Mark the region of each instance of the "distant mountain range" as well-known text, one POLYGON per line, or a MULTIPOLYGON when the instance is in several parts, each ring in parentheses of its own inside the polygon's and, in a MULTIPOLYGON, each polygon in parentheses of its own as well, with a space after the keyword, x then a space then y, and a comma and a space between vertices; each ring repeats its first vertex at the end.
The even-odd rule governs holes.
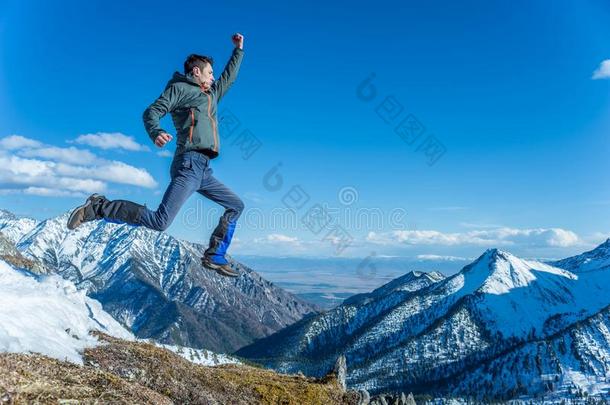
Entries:
POLYGON ((27 259, 38 261, 51 273, 58 274, 74 283, 78 288, 86 290, 88 295, 102 303, 103 308, 138 337, 154 339, 162 343, 208 349, 217 352, 230 352, 281 329, 311 313, 316 313, 319 309, 269 282, 247 266, 237 263, 242 276, 230 280, 200 266, 200 257, 205 248, 200 245, 176 239, 166 234, 139 227, 96 221, 85 224, 71 232, 66 227, 67 213, 41 222, 31 219, 19 217, 0 209, 0 232, 16 245, 18 251, 27 259))
POLYGON ((237 354, 284 372, 301 372, 315 376, 323 375, 339 355, 344 354, 347 361, 347 385, 353 389, 367 389, 373 393, 402 391, 443 396, 475 397, 480 399, 539 398, 567 398, 587 394, 608 396, 610 385, 610 239, 593 250, 571 258, 549 263, 521 259, 507 252, 491 248, 456 274, 446 278, 438 273, 411 272, 369 293, 351 297, 341 305, 325 313, 305 319, 238 351, 237 354))

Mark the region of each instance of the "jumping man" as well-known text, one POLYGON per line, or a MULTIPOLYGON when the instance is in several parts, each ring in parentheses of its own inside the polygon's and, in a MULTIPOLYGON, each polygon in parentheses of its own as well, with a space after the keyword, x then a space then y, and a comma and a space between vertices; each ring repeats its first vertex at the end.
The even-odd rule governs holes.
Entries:
POLYGON ((231 57, 218 80, 214 81, 213 61, 210 57, 194 54, 189 55, 184 63, 184 75, 176 71, 157 100, 146 109, 143 115, 145 129, 156 146, 162 149, 173 137, 160 127, 160 119, 170 112, 177 135, 177 145, 170 171, 171 181, 156 212, 145 206, 124 200, 109 200, 98 194, 91 195, 84 204, 74 209, 68 220, 68 229, 74 229, 84 222, 101 219, 116 223, 125 223, 161 231, 167 230, 182 206, 193 193, 197 192, 223 206, 225 210, 210 238, 209 246, 203 255, 202 265, 225 276, 234 277, 240 275, 230 265, 225 255, 232 238, 237 220, 244 209, 244 203, 236 194, 214 177, 210 162, 219 155, 219 140, 217 114, 217 104, 226 93, 236 79, 243 56, 243 34, 233 34, 232 41, 235 47, 231 57))

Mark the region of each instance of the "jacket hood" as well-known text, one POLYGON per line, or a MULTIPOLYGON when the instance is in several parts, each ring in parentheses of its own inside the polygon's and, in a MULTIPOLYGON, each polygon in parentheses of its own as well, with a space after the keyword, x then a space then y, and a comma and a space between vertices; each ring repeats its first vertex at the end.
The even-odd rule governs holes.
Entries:
POLYGON ((177 71, 173 73, 173 75, 168 84, 168 85, 171 84, 179 82, 183 82, 191 84, 196 86, 199 87, 199 84, 190 77, 190 76, 182 74, 177 71))

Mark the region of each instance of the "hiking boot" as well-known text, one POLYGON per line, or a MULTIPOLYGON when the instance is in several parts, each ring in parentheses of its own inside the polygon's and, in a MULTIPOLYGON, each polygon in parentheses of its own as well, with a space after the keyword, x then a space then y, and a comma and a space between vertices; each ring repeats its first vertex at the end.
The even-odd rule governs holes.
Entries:
POLYGON ((84 204, 74 209, 68 219, 67 224, 68 229, 72 230, 75 229, 83 223, 103 218, 97 212, 97 208, 100 202, 106 199, 104 196, 97 194, 93 194, 88 197, 84 204))
POLYGON ((204 255, 201 260, 203 266, 210 270, 216 271, 219 275, 230 277, 238 277, 239 273, 233 269, 229 263, 222 264, 214 263, 209 257, 204 255))

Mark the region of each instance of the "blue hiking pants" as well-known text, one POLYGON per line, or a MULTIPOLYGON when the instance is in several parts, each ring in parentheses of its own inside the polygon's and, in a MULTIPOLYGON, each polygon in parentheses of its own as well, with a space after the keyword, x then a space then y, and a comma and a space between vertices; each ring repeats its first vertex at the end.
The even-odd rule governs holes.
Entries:
POLYGON ((188 151, 174 157, 170 168, 171 181, 157 210, 153 211, 144 206, 125 200, 107 200, 102 203, 100 210, 100 215, 109 222, 124 223, 144 226, 153 230, 163 231, 168 228, 187 199, 196 192, 223 206, 225 210, 211 236, 209 246, 205 253, 213 262, 221 264, 227 263, 225 254, 231 242, 237 220, 244 209, 244 203, 237 195, 214 177, 209 158, 205 155, 196 151, 188 151))

